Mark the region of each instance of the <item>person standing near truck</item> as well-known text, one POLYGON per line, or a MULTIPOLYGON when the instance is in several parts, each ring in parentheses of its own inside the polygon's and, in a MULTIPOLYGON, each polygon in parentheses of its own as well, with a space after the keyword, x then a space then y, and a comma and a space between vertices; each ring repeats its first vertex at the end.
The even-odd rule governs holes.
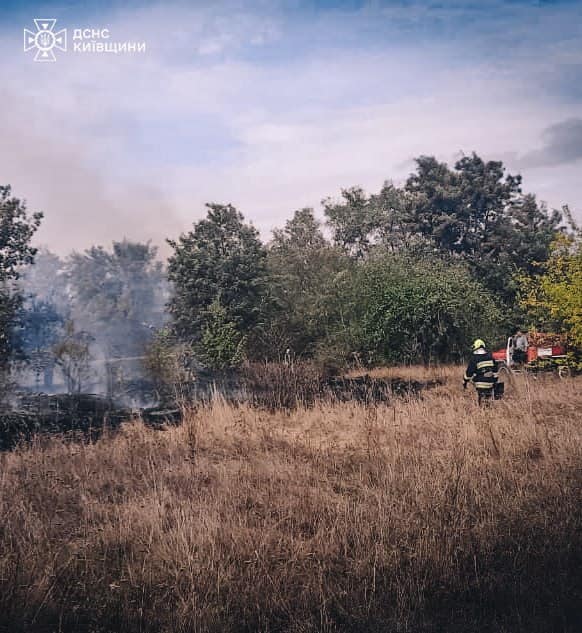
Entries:
POLYGON ((483 339, 476 339, 473 344, 473 351, 472 356, 463 378, 463 388, 466 389, 468 383, 473 382, 477 391, 479 406, 485 401, 489 401, 495 397, 495 386, 498 381, 498 366, 491 353, 487 351, 483 339))
POLYGON ((513 354, 512 359, 513 363, 520 365, 526 362, 527 358, 528 340, 527 335, 522 332, 521 329, 517 329, 517 330, 513 338, 513 354))

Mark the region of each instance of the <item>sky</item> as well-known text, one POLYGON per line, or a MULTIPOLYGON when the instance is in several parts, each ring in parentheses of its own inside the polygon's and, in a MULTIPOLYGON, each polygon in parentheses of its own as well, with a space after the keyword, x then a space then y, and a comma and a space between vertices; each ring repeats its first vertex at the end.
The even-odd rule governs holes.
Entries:
POLYGON ((431 154, 452 165, 464 153, 504 162, 510 173, 522 173, 525 188, 556 209, 567 203, 578 219, 582 219, 582 1, 461 0, 384 2, 281 0, 235 2, 53 1, 4 0, 0 5, 0 184, 12 184, 13 194, 26 200, 30 210, 42 210, 46 216, 35 240, 61 254, 120 239, 149 240, 167 254, 166 238, 175 238, 205 214, 205 202, 233 203, 258 228, 265 239, 300 207, 311 206, 321 215, 321 200, 338 197, 342 188, 359 185, 370 192, 378 191, 386 179, 401 185, 414 169, 414 157, 431 154), (23 29, 36 33, 35 18, 57 19, 53 30, 67 29, 67 52, 53 48, 56 62, 34 62, 36 49, 23 51, 23 29), (75 29, 108 30, 103 43, 145 42, 145 53, 75 52, 75 29))

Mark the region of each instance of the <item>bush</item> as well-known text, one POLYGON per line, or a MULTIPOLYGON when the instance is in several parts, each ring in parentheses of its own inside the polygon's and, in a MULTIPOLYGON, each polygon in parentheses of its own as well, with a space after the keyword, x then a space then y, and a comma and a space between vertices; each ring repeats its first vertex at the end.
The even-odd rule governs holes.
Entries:
POLYGON ((464 265, 438 260, 414 260, 409 258, 389 256, 363 264, 354 277, 351 295, 348 299, 346 308, 350 311, 349 325, 342 336, 364 356, 371 357, 376 362, 442 362, 460 360, 466 355, 470 340, 479 337, 490 341, 496 337, 502 316, 492 295, 473 279, 464 265))

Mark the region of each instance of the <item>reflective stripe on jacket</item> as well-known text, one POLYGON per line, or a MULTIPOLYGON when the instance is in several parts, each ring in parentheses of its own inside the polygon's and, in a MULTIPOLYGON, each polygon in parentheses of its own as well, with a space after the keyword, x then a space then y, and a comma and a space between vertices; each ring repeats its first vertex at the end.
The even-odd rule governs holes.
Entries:
POLYGON ((478 390, 492 390, 498 379, 498 368, 497 363, 493 358, 490 352, 482 351, 477 350, 473 355, 465 372, 464 379, 465 382, 472 381, 478 390))

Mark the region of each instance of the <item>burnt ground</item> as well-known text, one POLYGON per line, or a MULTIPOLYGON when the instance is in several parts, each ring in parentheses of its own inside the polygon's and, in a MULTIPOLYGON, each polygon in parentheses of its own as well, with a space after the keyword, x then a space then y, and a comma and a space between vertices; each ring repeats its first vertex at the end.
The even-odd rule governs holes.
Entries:
POLYGON ((0 450, 10 450, 19 443, 40 435, 63 434, 73 439, 95 440, 103 433, 104 429, 116 429, 123 422, 139 416, 148 424, 156 426, 169 422, 176 422, 180 420, 180 409, 176 407, 154 407, 137 410, 119 406, 116 402, 109 398, 94 394, 58 394, 50 395, 42 394, 18 394, 13 405, 0 411, 0 450))
POLYGON ((351 378, 339 376, 305 376, 290 372, 271 380, 253 375, 224 372, 167 392, 158 395, 159 401, 155 406, 136 408, 121 406, 117 400, 94 394, 60 394, 24 393, 16 394, 12 406, 0 409, 0 450, 10 450, 19 443, 40 435, 63 434, 72 439, 95 440, 107 429, 117 429, 121 423, 131 419, 140 418, 149 426, 161 427, 167 423, 180 423, 183 404, 197 405, 206 403, 218 392, 230 403, 248 402, 253 406, 273 411, 294 409, 301 405, 309 407, 322 400, 334 400, 342 402, 356 402, 366 405, 385 403, 396 397, 417 397, 426 389, 440 385, 439 380, 423 381, 394 378, 388 379, 373 378, 368 375, 351 378))

